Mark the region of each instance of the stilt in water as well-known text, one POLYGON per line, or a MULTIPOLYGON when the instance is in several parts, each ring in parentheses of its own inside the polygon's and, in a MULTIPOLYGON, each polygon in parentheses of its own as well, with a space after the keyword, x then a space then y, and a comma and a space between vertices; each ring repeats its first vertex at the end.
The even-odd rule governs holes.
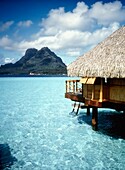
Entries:
POLYGON ((90 116, 90 107, 87 107, 87 116, 90 116))
POLYGON ((92 110, 92 129, 96 131, 97 129, 98 131, 98 108, 97 107, 93 107, 92 110))

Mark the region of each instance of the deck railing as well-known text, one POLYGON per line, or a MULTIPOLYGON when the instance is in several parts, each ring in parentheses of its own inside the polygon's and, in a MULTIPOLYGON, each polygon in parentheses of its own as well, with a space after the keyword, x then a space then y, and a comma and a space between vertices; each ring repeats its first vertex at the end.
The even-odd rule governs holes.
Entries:
POLYGON ((82 87, 82 83, 81 85, 80 80, 66 80, 66 93, 70 93, 68 92, 75 93, 81 93, 82 87))

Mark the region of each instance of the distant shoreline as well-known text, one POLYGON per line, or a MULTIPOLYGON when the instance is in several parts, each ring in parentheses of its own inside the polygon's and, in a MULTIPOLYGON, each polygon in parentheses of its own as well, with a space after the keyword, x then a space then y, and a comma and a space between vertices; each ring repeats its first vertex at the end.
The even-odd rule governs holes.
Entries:
POLYGON ((68 75, 66 74, 47 74, 43 75, 45 74, 41 75, 29 75, 25 74, 13 75, 4 75, 0 74, 0 78, 5 77, 68 77, 68 75))

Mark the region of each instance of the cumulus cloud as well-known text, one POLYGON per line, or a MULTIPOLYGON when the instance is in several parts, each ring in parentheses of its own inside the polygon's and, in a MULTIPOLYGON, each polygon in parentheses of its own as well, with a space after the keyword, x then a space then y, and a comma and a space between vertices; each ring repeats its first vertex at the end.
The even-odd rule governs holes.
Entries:
POLYGON ((9 49, 13 48, 13 41, 6 35, 7 36, 2 36, 4 37, 0 38, 0 47, 3 47, 5 49, 9 49))
POLYGON ((54 9, 56 10, 51 10, 48 15, 48 18, 46 19, 42 19, 42 21, 41 26, 43 27, 42 31, 43 31, 45 35, 53 35, 57 33, 61 30, 61 31, 70 30, 79 30, 83 31, 92 30, 95 23, 95 21, 91 18, 89 17, 88 19, 88 14, 89 10, 87 4, 86 6, 84 2, 78 2, 76 7, 73 11, 67 12, 65 12, 64 8, 54 9))
POLYGON ((9 29, 10 26, 13 25, 14 21, 8 21, 4 23, 2 22, 0 22, 0 32, 4 32, 5 30, 9 29))
POLYGON ((29 27, 34 23, 30 20, 26 20, 28 21, 22 21, 18 22, 17 26, 18 25, 20 27, 29 27))
POLYGON ((90 9, 84 2, 78 2, 76 7, 73 11, 67 12, 65 12, 64 8, 55 9, 50 11, 48 15, 48 18, 44 19, 42 19, 41 25, 42 27, 41 32, 41 36, 42 34, 47 35, 54 35, 58 33, 59 31, 72 30, 78 30, 83 32, 85 31, 89 31, 91 32, 101 26, 108 26, 112 23, 116 22, 120 23, 124 21, 125 21, 125 9, 122 5, 120 1, 115 1, 112 3, 107 3, 103 4, 102 2, 98 2, 92 5, 90 9))
POLYGON ((13 63, 14 62, 14 58, 5 58, 4 61, 5 64, 9 63, 13 63))
POLYGON ((102 2, 97 2, 94 4, 93 5, 89 12, 89 17, 90 17, 96 20, 98 24, 100 24, 106 26, 110 24, 111 23, 116 22, 120 22, 120 23, 125 21, 125 8, 123 7, 122 6, 121 2, 119 1, 116 1, 112 2, 111 4, 111 2, 103 4, 102 2))
MULTIPOLYGON (((103 40, 113 32, 119 28, 125 21, 125 9, 122 5, 120 1, 114 1, 113 3, 107 3, 97 2, 90 7, 89 7, 83 2, 78 2, 75 8, 71 11, 66 12, 63 7, 56 9, 52 9, 48 14, 47 18, 43 18, 40 24, 40 31, 33 35, 31 40, 24 40, 19 42, 13 42, 10 38, 6 36, 0 39, 0 46, 21 51, 22 52, 26 50, 27 48, 31 48, 35 47, 35 48, 39 49, 44 46, 48 46, 52 50, 57 53, 61 55, 63 52, 63 56, 77 56, 81 55, 88 50, 93 47, 98 43, 103 40)), ((32 21, 28 20, 29 21, 20 21, 17 25, 21 27, 24 26, 28 27, 32 25, 32 21)))
POLYGON ((0 65, 3 65, 8 63, 12 63, 16 60, 13 58, 8 58, 10 57, 6 58, 1 52, 0 55, 0 65))
POLYGON ((58 34, 51 36, 42 36, 33 41, 28 41, 24 40, 22 41, 18 44, 13 44, 14 48, 17 48, 21 50, 19 51, 24 51, 28 48, 32 48, 35 47, 39 49, 44 46, 47 46, 56 52, 61 51, 61 50, 66 52, 64 53, 68 56, 71 56, 71 53, 73 56, 77 55, 77 56, 85 52, 89 49, 93 47, 98 43, 108 36, 113 32, 118 29, 120 25, 117 23, 112 23, 114 24, 110 24, 109 27, 103 27, 92 32, 86 31, 87 32, 83 32, 75 30, 68 30, 60 32, 58 34))

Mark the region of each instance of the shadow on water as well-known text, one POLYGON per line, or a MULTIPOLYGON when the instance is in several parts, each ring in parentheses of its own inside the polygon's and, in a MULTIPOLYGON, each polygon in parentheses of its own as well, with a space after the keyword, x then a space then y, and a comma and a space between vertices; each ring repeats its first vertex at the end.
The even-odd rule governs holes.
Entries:
MULTIPOLYGON (((117 112, 112 110, 111 111, 109 110, 99 110, 98 117, 98 132, 101 133, 105 134, 117 139, 118 138, 120 138, 125 139, 125 114, 121 112, 117 112)), ((91 116, 86 116, 85 112, 80 112, 78 115, 77 120, 78 118, 78 123, 86 123, 90 125, 91 125, 91 120, 92 116, 90 115, 91 116)))
POLYGON ((17 162, 17 159, 11 155, 11 153, 10 148, 8 144, 0 144, 0 170, 2 170, 6 169, 6 170, 10 168, 14 163, 16 160, 17 162))

